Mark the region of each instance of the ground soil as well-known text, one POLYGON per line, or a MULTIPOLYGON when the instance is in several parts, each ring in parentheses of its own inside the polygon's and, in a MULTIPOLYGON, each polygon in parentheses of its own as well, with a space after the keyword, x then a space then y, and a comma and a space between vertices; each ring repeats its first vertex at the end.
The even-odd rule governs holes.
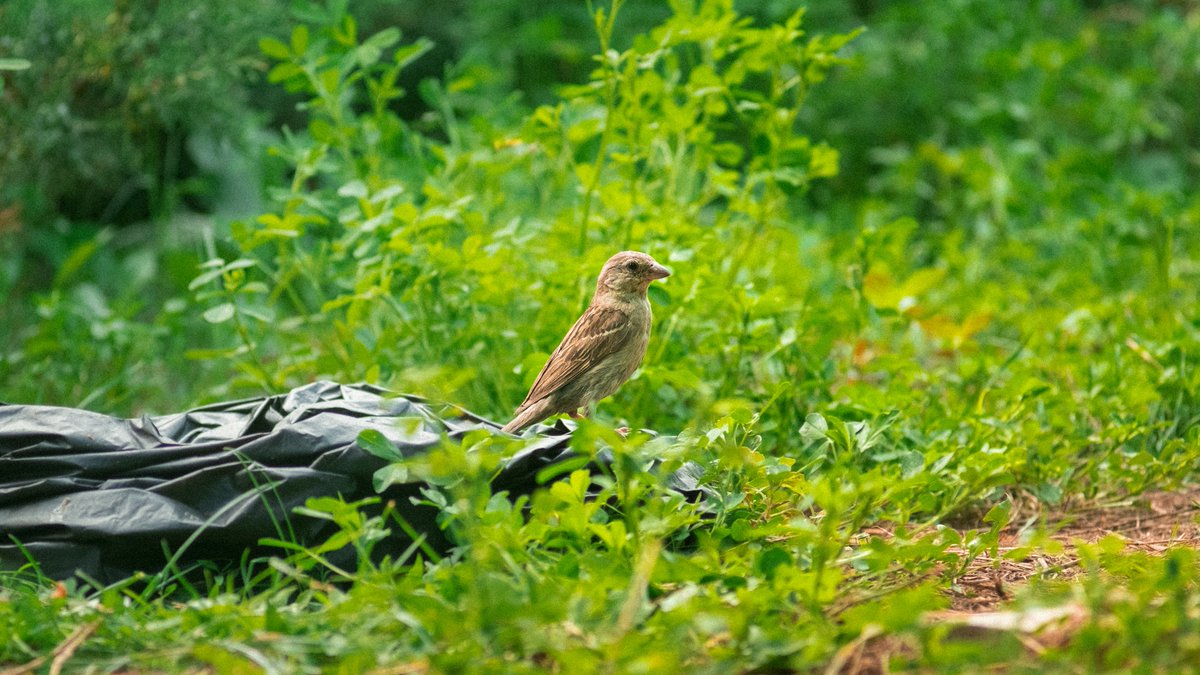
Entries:
POLYGON ((1075 542, 1094 543, 1110 535, 1117 535, 1124 540, 1126 550, 1136 550, 1157 553, 1179 546, 1200 547, 1200 486, 1180 491, 1148 493, 1119 502, 1078 508, 1066 513, 1050 514, 1047 519, 1052 538, 1063 543, 1066 554, 1054 556, 1035 553, 1022 560, 1007 560, 1002 555, 1019 547, 1023 533, 1017 530, 1007 531, 1002 535, 998 561, 984 555, 975 559, 950 593, 952 611, 979 612, 992 610, 1012 597, 1015 590, 1036 574, 1068 580, 1083 573, 1073 552, 1075 542))
MULTIPOLYGON (((1031 656, 1049 647, 1065 644, 1088 617, 1083 606, 1069 602, 1056 607, 1031 609, 1005 607, 1033 578, 1070 580, 1084 573, 1074 552, 1076 543, 1094 543, 1113 534, 1122 538, 1126 550, 1156 554, 1182 546, 1200 548, 1200 486, 1176 491, 1153 492, 1126 499, 1038 515, 1030 504, 1013 511, 1032 514, 1028 519, 1014 518, 1015 522, 1044 522, 1051 538, 1063 544, 1061 556, 1035 552, 1012 561, 1003 556, 1025 545, 1026 528, 1014 527, 1002 534, 996 558, 979 555, 947 591, 951 608, 925 616, 929 623, 948 624, 952 634, 967 639, 987 639, 999 632, 1016 637, 1031 656)), ((917 646, 908 638, 882 634, 865 636, 845 646, 827 672, 861 674, 890 672, 889 664, 917 656, 917 646)))

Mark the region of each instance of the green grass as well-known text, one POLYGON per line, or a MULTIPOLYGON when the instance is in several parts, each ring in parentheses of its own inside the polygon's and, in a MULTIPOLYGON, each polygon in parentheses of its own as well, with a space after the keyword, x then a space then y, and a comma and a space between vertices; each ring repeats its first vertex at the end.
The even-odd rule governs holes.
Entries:
MULTIPOLYGON (((974 671, 997 664, 1030 671, 1188 670, 1197 661, 1200 596, 1195 551, 1182 545, 1154 555, 1108 540, 1063 543, 1044 527, 1053 513, 1194 485, 1200 460, 1199 202, 1186 177, 1199 174, 1200 9, 1141 1, 1094 8, 1063 0, 1012 13, 978 0, 887 6, 861 18, 867 31, 843 35, 796 16, 771 25, 743 21, 726 2, 676 3, 664 23, 621 35, 621 6, 594 6, 598 45, 613 41, 586 82, 558 86, 558 102, 533 109, 487 96, 466 68, 419 87, 429 115, 409 122, 393 113, 402 73, 426 48, 390 30, 369 37, 336 11, 260 45, 273 81, 306 101, 307 127, 284 134, 271 159, 287 166, 268 189, 266 211, 198 249, 157 258, 89 236, 70 242, 52 285, 17 297, 38 319, 11 330, 0 365, 8 401, 78 405, 125 414, 282 389, 320 377, 385 384, 504 419, 588 298, 599 264, 620 248, 645 249, 675 272, 651 294, 656 320, 645 365, 576 437, 582 454, 609 443, 616 459, 604 475, 569 474, 528 496, 493 495, 486 482, 507 446, 474 436, 406 468, 425 480, 456 548, 443 558, 418 548, 402 558, 335 570, 320 547, 189 576, 58 587, 29 569, 0 580, 0 664, 49 659, 74 631, 96 624, 72 653, 67 668, 300 672, 305 671, 816 671, 886 637, 897 667, 974 671), (1086 619, 1061 642, 1035 654, 1014 637, 967 639, 921 614, 945 607, 972 564, 1038 553, 1078 558, 1083 574, 1068 580, 1052 567, 1017 590, 1015 607, 1078 603, 1086 619), (712 499, 687 504, 662 481, 685 460, 699 463, 712 499), (621 440, 608 430, 621 424, 657 429, 667 441, 621 440)), ((345 525, 337 541, 364 549, 404 524, 324 500, 309 506, 345 525)), ((814 21, 839 11, 815 2, 814 21)))

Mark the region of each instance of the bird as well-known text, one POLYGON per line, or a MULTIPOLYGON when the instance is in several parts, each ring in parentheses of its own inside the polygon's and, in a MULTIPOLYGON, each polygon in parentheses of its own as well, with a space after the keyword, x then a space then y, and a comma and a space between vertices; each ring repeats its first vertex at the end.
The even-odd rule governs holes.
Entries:
POLYGON ((644 357, 651 329, 652 314, 646 291, 652 282, 670 276, 670 271, 644 252, 622 251, 612 256, 601 269, 590 304, 564 337, 536 378, 526 398, 515 410, 514 417, 502 430, 514 434, 555 414, 566 413, 580 418, 579 410, 614 393, 639 367, 644 357))

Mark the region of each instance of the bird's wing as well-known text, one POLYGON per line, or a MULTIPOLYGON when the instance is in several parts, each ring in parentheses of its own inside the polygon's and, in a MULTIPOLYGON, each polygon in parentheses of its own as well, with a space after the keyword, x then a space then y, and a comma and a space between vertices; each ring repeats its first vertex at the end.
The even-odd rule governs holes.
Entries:
POLYGON ((518 412, 530 404, 546 397, 597 365, 606 357, 612 354, 634 337, 635 329, 626 313, 614 308, 590 306, 570 329, 539 374, 524 402, 517 408, 518 412))

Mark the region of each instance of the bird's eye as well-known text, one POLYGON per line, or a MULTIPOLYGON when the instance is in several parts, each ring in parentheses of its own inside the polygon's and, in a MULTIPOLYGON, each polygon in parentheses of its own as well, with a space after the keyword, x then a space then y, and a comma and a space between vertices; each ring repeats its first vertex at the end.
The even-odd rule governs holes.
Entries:
POLYGON ((628 270, 632 271, 636 271, 638 268, 638 263, 635 261, 629 261, 625 266, 628 270))

